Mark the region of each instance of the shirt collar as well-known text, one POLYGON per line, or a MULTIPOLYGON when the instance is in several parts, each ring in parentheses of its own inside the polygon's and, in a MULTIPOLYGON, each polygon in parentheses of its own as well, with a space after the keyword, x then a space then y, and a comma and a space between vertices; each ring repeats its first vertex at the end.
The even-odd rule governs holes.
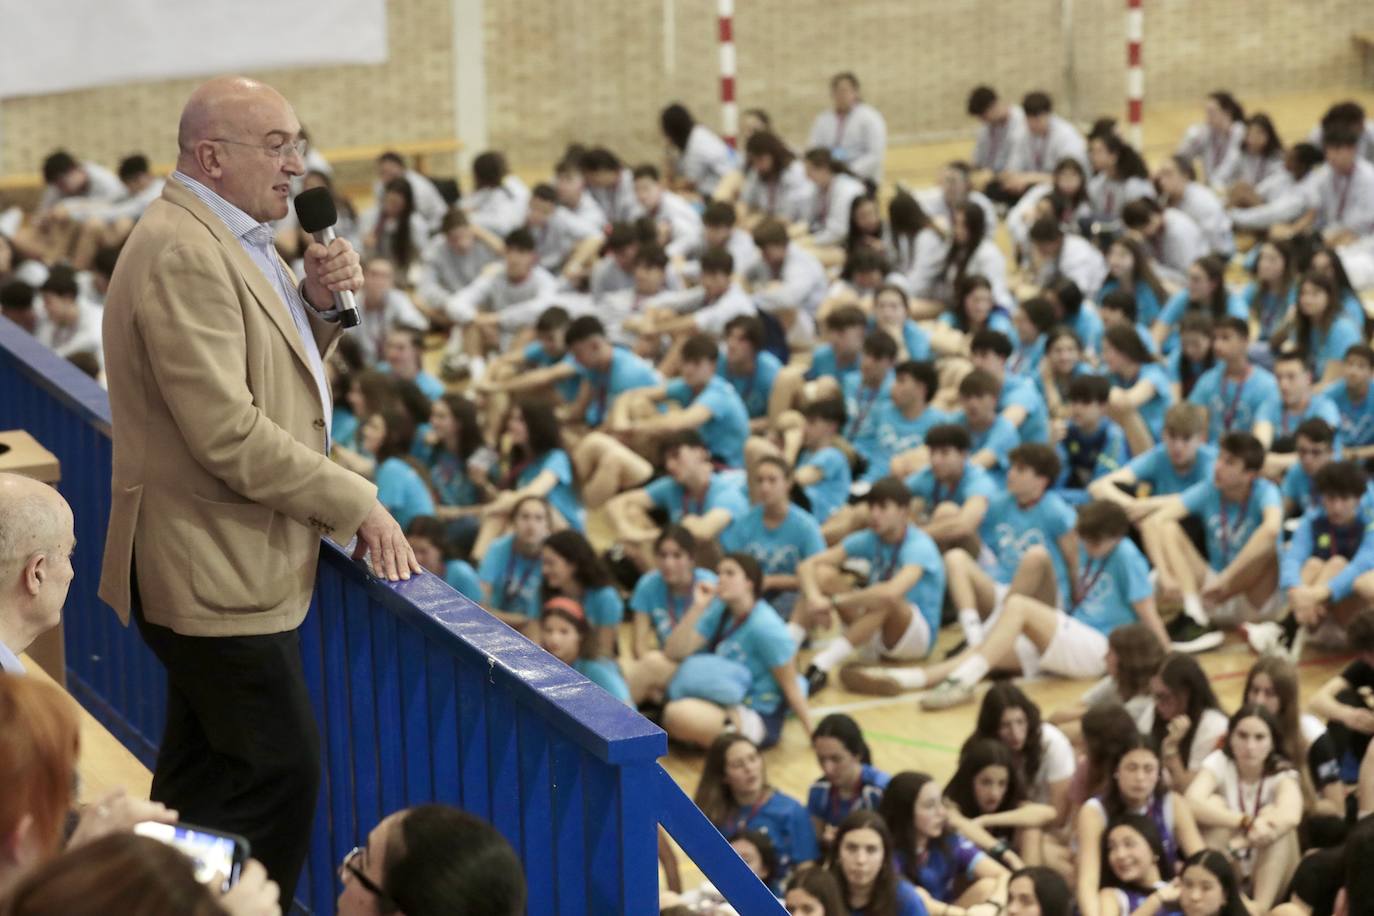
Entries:
POLYGON ((9 674, 22 675, 26 674, 26 669, 16 654, 9 649, 3 642, 0 642, 0 671, 9 674))
POLYGON ((250 237, 250 241, 257 242, 256 238, 251 237, 255 232, 260 234, 263 228, 271 232, 270 224, 258 222, 245 212, 196 179, 178 170, 173 172, 172 176, 212 210, 226 225, 235 236, 241 238, 250 237))

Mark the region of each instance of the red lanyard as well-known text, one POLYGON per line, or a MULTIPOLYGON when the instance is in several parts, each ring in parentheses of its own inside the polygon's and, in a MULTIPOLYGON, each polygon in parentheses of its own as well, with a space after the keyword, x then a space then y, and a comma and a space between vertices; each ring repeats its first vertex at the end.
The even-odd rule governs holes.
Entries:
MULTIPOLYGON (((1260 808, 1264 788, 1267 777, 1262 777, 1257 788, 1254 801, 1253 809, 1249 816, 1251 823, 1257 816, 1260 808)), ((1240 775, 1237 767, 1236 797, 1237 807, 1242 815, 1246 814, 1241 787, 1240 775)))
POLYGON ((835 138, 831 148, 837 148, 841 147, 845 129, 846 122, 850 112, 843 113, 836 111, 837 125, 835 138))
MULTIPOLYGON (((932 509, 943 501, 945 492, 941 482, 938 477, 933 477, 932 509)), ((953 500, 962 481, 963 472, 961 471, 960 479, 950 486, 948 493, 948 498, 953 500)))
POLYGON ((530 577, 540 565, 537 558, 533 559, 528 563, 521 563, 522 572, 518 580, 512 582, 512 575, 515 571, 517 560, 520 556, 513 541, 511 547, 511 552, 508 558, 504 579, 505 584, 503 590, 504 602, 508 605, 515 599, 519 597, 530 577))
POLYGON ((1097 568, 1093 571, 1091 559, 1084 563, 1084 568, 1080 571, 1073 588, 1073 603, 1075 610, 1091 592, 1096 583, 1105 571, 1107 561, 1104 557, 1098 564, 1097 568), (1088 575, 1091 569, 1091 576, 1088 575))
MULTIPOLYGON (((701 515, 705 509, 705 495, 702 499, 693 501, 689 499, 689 495, 685 486, 682 486, 681 491, 680 501, 682 516, 693 515, 701 515), (693 509, 694 507, 696 511, 689 511, 693 509)), ((707 492, 709 495, 709 482, 707 492)))
POLYGON ((1209 143, 1210 149, 1210 154, 1207 165, 1208 174, 1214 173, 1224 157, 1230 141, 1229 131, 1221 135, 1219 143, 1216 134, 1214 130, 1209 143))
POLYGON ((666 600, 664 610, 674 628, 683 615, 691 596, 690 585, 688 595, 682 597, 680 603, 674 596, 665 579, 665 590, 666 600))
POLYGON ((1232 537, 1238 533, 1244 522, 1244 515, 1250 494, 1248 490, 1246 496, 1237 505, 1236 526, 1232 527, 1229 517, 1229 512, 1224 501, 1219 499, 1219 535, 1221 543, 1223 558, 1228 564, 1230 560, 1230 546, 1232 537))
MULTIPOLYGON (((887 582, 898 567, 902 552, 909 532, 909 528, 904 530, 902 540, 894 546, 890 555, 876 578, 877 582, 887 582)), ((881 557, 881 538, 876 551, 881 557)))
POLYGON ((1033 171, 1038 173, 1044 171, 1044 167, 1043 158, 1048 146, 1049 135, 1042 138, 1037 138, 1033 133, 1027 140, 1032 150, 1032 155, 1033 171))
MULTIPOLYGON (((1239 409, 1244 386, 1251 374, 1253 367, 1248 365, 1245 376, 1235 385, 1235 393, 1230 399, 1230 404, 1222 411, 1223 425, 1224 431, 1230 432, 1239 409)), ((1221 394, 1224 402, 1226 399, 1226 391, 1227 381, 1224 371, 1221 381, 1221 394)))
POLYGON ((773 793, 769 791, 763 794, 750 808, 742 819, 737 816, 728 823, 729 829, 726 833, 727 837, 733 835, 747 828, 752 821, 771 798, 773 793))
POLYGON ((878 399, 881 389, 873 389, 867 398, 863 397, 868 389, 861 386, 858 396, 859 409, 849 426, 848 438, 853 438, 862 429, 864 422, 878 399))
MULTIPOLYGON (((1343 217, 1353 179, 1353 171, 1351 175, 1345 176, 1337 196, 1336 220, 1340 221, 1343 217)), ((1332 184, 1334 192, 1341 176, 1333 170, 1332 173, 1332 184)))

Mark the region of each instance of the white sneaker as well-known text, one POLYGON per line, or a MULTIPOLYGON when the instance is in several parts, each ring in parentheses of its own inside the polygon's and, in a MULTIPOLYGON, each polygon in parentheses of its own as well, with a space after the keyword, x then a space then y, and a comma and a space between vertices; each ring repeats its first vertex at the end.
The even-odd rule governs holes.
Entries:
POLYGON ((1284 632, 1282 626, 1275 622, 1243 623, 1240 628, 1252 650, 1257 654, 1261 656, 1286 654, 1287 649, 1283 640, 1284 632))
POLYGON ((966 609, 959 612, 958 621, 966 642, 970 648, 976 648, 983 643, 985 636, 984 622, 977 612, 970 609, 966 609))
POLYGON ((968 684, 951 677, 945 679, 920 698, 919 704, 922 709, 928 711, 935 711, 945 709, 973 701, 975 685, 968 684))

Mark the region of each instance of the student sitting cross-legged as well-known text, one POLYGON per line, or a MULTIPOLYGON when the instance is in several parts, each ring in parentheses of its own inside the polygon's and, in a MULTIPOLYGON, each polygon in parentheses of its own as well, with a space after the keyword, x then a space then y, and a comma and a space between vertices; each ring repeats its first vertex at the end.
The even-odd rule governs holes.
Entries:
POLYGON ((1330 462, 1314 475, 1319 504, 1304 516, 1282 555, 1279 586, 1286 591, 1298 623, 1313 631, 1330 616, 1343 632, 1355 612, 1374 603, 1374 510, 1365 472, 1356 462, 1330 462))

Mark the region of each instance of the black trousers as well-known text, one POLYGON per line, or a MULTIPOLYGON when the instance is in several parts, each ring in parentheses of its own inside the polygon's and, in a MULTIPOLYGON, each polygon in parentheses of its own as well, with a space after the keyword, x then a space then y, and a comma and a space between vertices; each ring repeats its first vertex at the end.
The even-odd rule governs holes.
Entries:
POLYGON ((295 888, 308 853, 320 775, 320 738, 306 687, 298 632, 232 637, 189 637, 145 620, 135 580, 132 590, 133 614, 143 638, 168 671, 167 720, 152 782, 151 798, 177 810, 183 822, 242 834, 251 843, 251 852, 280 886, 283 912, 290 911, 295 888))

